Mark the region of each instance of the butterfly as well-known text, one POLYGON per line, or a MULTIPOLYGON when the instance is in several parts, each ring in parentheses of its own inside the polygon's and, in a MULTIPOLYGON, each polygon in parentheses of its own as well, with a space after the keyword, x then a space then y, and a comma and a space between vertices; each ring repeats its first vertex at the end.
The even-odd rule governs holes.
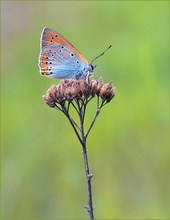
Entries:
POLYGON ((108 48, 89 63, 83 55, 68 41, 60 34, 57 32, 49 28, 44 28, 41 35, 40 44, 39 67, 41 76, 42 75, 47 76, 51 78, 64 79, 74 78, 75 79, 81 79, 88 78, 93 75, 92 73, 96 67, 92 64, 94 60, 95 60, 100 56, 102 56, 111 46, 111 44, 108 48))

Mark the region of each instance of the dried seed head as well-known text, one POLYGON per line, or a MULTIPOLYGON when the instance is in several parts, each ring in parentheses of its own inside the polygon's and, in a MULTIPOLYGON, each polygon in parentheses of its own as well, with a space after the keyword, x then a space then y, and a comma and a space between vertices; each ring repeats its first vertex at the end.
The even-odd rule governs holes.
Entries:
POLYGON ((73 98, 77 97, 77 93, 78 94, 80 90, 77 84, 72 84, 72 86, 68 89, 70 89, 71 97, 73 98))
POLYGON ((54 108, 55 107, 55 103, 57 100, 56 96, 55 98, 56 90, 56 86, 54 85, 52 85, 48 90, 46 95, 43 96, 44 101, 51 107, 54 108))
POLYGON ((97 81, 96 80, 92 80, 90 81, 91 87, 91 95, 94 96, 97 94, 97 81))
POLYGON ((86 98, 88 98, 91 94, 91 88, 90 83, 87 83, 86 80, 79 80, 79 85, 80 93, 86 98))
POLYGON ((115 96, 115 89, 112 84, 112 82, 106 84, 104 84, 101 89, 99 95, 100 97, 108 102, 115 96))
POLYGON ((100 91, 102 87, 104 84, 104 83, 100 77, 97 81, 96 79, 96 85, 97 83, 96 87, 97 85, 96 90, 96 94, 99 96, 100 91))
POLYGON ((88 99, 90 96, 93 97, 96 95, 100 97, 108 102, 113 98, 115 94, 114 89, 112 83, 104 84, 102 80, 103 79, 93 80, 89 80, 89 83, 85 80, 76 80, 73 79, 69 80, 63 80, 57 85, 52 85, 48 90, 45 96, 43 96, 44 99, 47 104, 52 108, 56 106, 56 103, 60 104, 66 101, 71 101, 75 99, 88 99))

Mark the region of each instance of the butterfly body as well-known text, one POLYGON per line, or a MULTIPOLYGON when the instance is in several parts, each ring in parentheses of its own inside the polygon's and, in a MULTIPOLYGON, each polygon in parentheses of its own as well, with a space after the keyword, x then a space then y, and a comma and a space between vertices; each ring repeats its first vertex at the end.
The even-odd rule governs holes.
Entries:
POLYGON ((94 66, 91 64, 89 64, 85 57, 76 49, 74 48, 72 44, 67 41, 62 35, 48 28, 44 28, 42 32, 41 39, 41 50, 39 58, 39 67, 41 75, 43 75, 47 76, 51 78, 66 79, 73 78, 78 79, 82 79, 92 75, 93 69, 94 71, 94 66))

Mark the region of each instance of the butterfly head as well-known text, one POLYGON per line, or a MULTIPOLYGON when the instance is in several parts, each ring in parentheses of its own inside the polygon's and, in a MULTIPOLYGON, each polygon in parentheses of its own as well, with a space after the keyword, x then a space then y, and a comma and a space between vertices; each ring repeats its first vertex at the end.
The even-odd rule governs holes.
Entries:
POLYGON ((89 64, 89 72, 93 72, 96 67, 96 65, 94 66, 93 64, 89 64))

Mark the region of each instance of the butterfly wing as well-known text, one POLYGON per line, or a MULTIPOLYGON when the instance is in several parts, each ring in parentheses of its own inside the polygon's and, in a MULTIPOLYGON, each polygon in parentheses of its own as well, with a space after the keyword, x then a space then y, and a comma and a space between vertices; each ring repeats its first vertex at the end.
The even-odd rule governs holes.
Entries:
POLYGON ((88 62, 81 53, 70 44, 63 36, 56 32, 48 28, 44 28, 44 29, 41 36, 41 50, 39 60, 39 65, 40 71, 42 75, 46 75, 52 78, 71 78, 75 75, 81 75, 85 74, 83 71, 88 64, 88 62))
POLYGON ((68 41, 60 34, 57 32, 53 30, 48 28, 44 28, 42 32, 41 39, 41 45, 42 49, 43 47, 48 45, 52 43, 54 43, 62 45, 68 48, 76 54, 84 63, 88 64, 88 62, 84 56, 68 41))
POLYGON ((43 49, 40 56, 39 63, 40 71, 42 75, 45 75, 52 78, 60 78, 58 79, 67 78, 71 78, 73 77, 84 69, 84 65, 75 55, 73 56, 69 55, 73 53, 71 53, 70 49, 64 47, 63 49, 61 45, 52 44, 43 48, 43 49))

